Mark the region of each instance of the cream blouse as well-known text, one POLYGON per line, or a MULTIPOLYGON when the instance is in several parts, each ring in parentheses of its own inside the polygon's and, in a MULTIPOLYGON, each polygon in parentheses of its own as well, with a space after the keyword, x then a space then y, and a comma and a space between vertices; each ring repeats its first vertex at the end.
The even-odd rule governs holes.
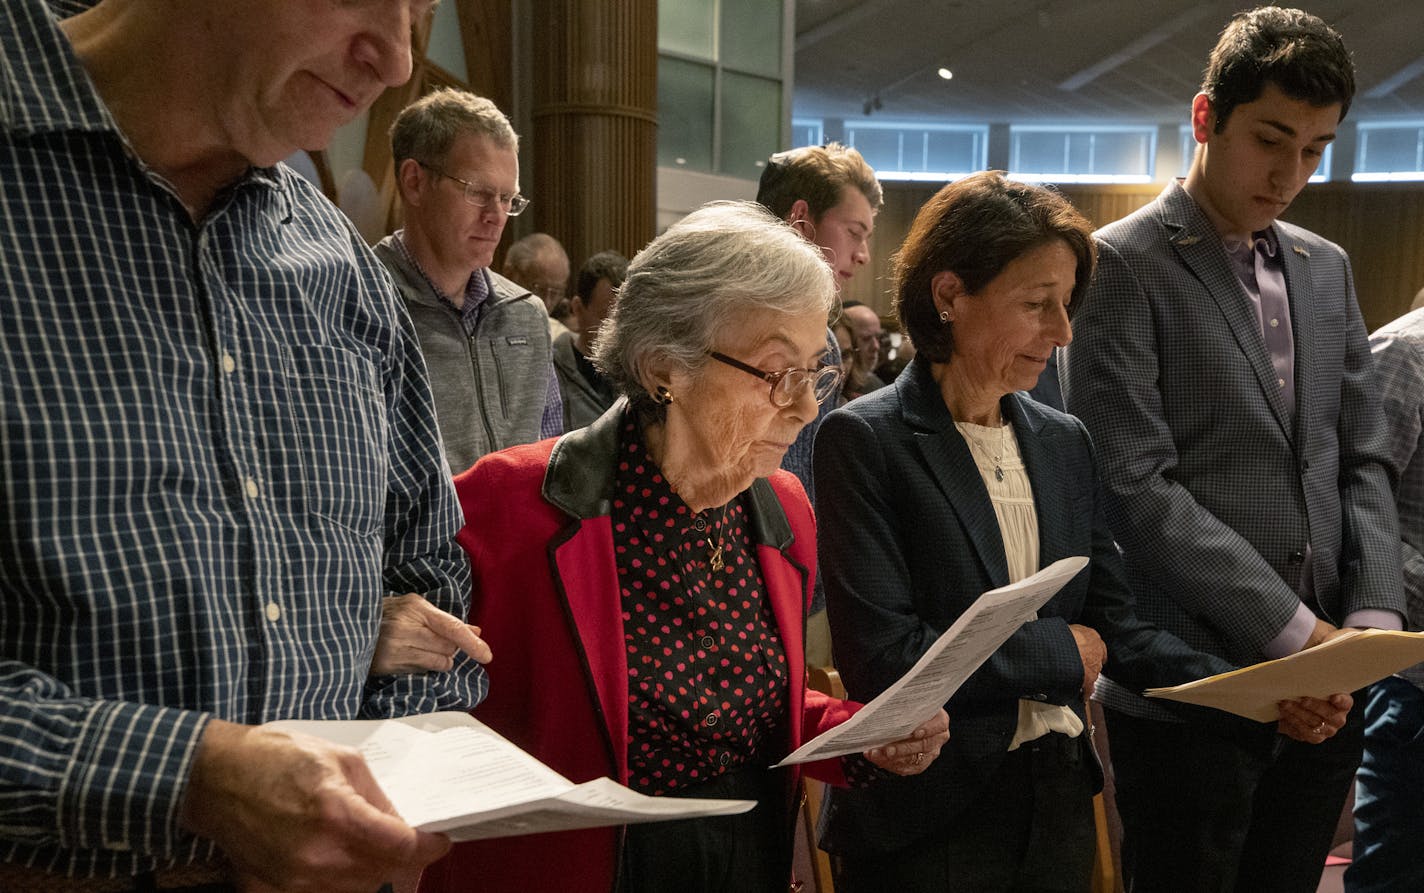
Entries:
MULTIPOLYGON (((955 421, 956 427, 964 438, 989 493, 1001 532, 1010 583, 1018 582, 1039 570, 1039 532, 1032 488, 1021 456, 1013 426, 986 427, 971 423, 955 421)), ((1070 708, 1020 698, 1017 729, 1007 749, 1011 751, 1054 730, 1072 738, 1080 735, 1084 728, 1081 720, 1070 708)))

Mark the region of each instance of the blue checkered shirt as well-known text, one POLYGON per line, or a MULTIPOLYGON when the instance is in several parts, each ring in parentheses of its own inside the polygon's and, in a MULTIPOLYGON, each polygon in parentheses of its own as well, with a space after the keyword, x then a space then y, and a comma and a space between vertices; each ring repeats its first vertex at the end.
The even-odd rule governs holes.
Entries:
POLYGON ((0 860, 81 876, 133 874, 156 865, 208 857, 211 846, 180 831, 176 818, 199 736, 210 716, 250 724, 276 719, 381 717, 474 706, 486 691, 483 670, 465 660, 451 673, 367 679, 385 593, 418 592, 463 617, 471 584, 466 562, 452 540, 462 520, 441 454, 427 378, 414 334, 386 272, 337 210, 286 167, 252 170, 223 193, 196 225, 165 183, 135 159, 40 0, 8 0, 0 8, 0 303, 0 860))
MULTIPOLYGON (((1408 630, 1424 630, 1424 308, 1420 308, 1386 325, 1372 335, 1370 340, 1389 439, 1390 466, 1397 479, 1395 494, 1399 516, 1408 630)), ((1424 689, 1424 663, 1400 674, 1424 689)))

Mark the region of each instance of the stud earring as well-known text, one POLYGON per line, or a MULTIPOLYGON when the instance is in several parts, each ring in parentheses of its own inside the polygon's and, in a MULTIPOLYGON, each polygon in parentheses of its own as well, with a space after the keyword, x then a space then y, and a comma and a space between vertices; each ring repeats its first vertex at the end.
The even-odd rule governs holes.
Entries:
POLYGON ((654 401, 660 405, 668 405, 674 403, 674 397, 668 388, 664 386, 659 386, 654 389, 653 397, 654 401))
POLYGON ((948 310, 941 310, 939 314, 938 314, 941 321, 947 324, 950 320, 950 315, 948 310))

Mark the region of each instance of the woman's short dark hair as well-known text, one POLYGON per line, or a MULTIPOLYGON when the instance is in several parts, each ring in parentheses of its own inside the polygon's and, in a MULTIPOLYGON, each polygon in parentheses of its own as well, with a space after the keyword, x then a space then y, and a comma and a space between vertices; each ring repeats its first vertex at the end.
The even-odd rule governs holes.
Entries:
POLYGON ((1339 102, 1342 121, 1350 106, 1356 89, 1354 65, 1340 35, 1320 18, 1297 9, 1262 7, 1236 15, 1223 30, 1211 54, 1200 91, 1209 96, 1216 119, 1215 130, 1220 134, 1235 107, 1258 100, 1267 84, 1274 84, 1288 97, 1321 108, 1339 102))
POLYGON ((932 281, 939 272, 949 271, 958 276, 967 292, 976 295, 1018 257, 1043 244, 1060 239, 1073 251, 1078 264, 1069 312, 1071 316, 1080 304, 1091 279, 1097 256, 1090 223, 1061 194, 1049 188, 1007 180, 1001 172, 988 170, 946 185, 921 208, 892 263, 897 287, 896 312, 906 332, 928 362, 949 362, 953 348, 952 326, 940 319, 932 294, 932 281))

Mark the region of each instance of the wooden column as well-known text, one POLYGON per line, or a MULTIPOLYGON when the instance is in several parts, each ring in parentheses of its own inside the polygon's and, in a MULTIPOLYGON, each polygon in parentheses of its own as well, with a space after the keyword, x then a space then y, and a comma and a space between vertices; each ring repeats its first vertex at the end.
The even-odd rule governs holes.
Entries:
POLYGON ((526 190, 532 199, 533 228, 551 234, 564 244, 575 269, 594 252, 613 248, 630 257, 655 234, 655 185, 657 122, 657 0, 534 0, 532 9, 533 133, 521 135, 533 148, 533 172, 526 190))

